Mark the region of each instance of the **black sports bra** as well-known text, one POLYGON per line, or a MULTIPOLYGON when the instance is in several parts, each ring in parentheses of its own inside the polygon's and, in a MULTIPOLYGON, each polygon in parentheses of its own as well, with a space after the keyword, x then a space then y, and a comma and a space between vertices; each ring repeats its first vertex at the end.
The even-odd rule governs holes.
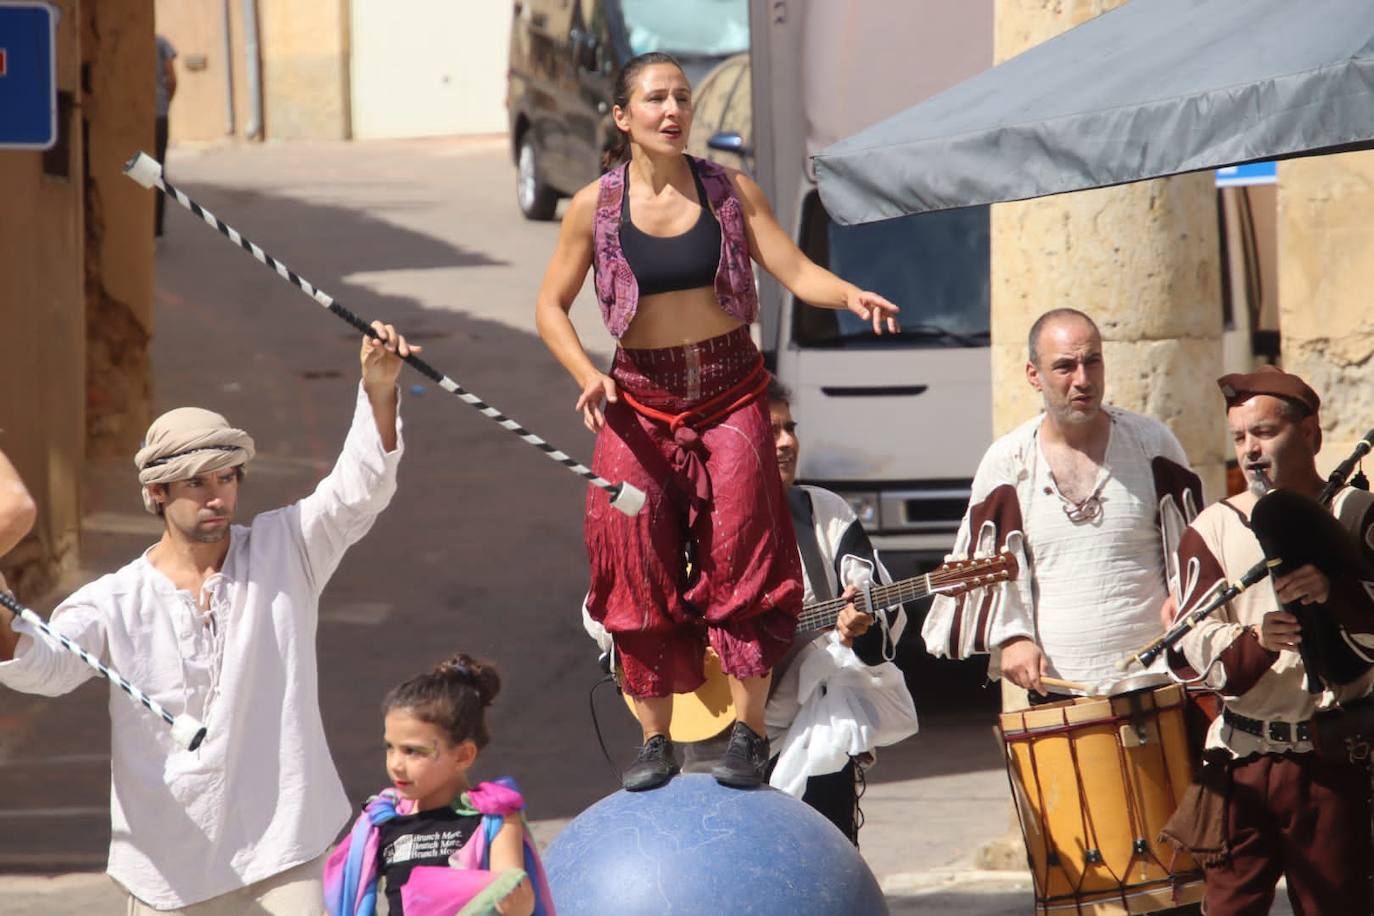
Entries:
POLYGON ((721 232, 719 224, 711 210, 708 198, 694 161, 687 156, 702 211, 697 220, 685 233, 667 237, 649 235, 635 227, 630 216, 629 168, 627 164, 624 178, 620 219, 620 246, 626 262, 635 276, 641 297, 665 292, 713 286, 720 262, 721 232))

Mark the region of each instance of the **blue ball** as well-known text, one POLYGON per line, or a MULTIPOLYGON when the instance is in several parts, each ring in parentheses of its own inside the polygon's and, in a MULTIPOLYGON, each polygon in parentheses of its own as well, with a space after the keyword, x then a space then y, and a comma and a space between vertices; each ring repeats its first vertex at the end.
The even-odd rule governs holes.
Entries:
POLYGON ((570 822, 549 847, 543 859, 559 916, 738 916, 872 916, 889 913, 877 881, 850 841, 818 812, 788 794, 769 788, 741 790, 721 786, 708 775, 679 775, 663 788, 639 793, 620 791, 599 801, 570 822))

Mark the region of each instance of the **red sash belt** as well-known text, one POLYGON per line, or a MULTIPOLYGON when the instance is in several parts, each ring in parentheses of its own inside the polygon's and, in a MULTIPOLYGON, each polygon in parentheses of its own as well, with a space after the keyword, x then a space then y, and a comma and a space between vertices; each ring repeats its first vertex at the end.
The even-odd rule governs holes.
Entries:
POLYGON ((754 367, 744 378, 724 391, 683 412, 671 413, 646 406, 622 388, 618 393, 641 416, 666 424, 673 437, 676 448, 670 458, 673 466, 691 486, 685 492, 689 504, 688 517, 689 525, 694 523, 698 513, 712 498, 712 485, 704 461, 707 456, 699 434, 723 420, 734 412, 752 403, 767 391, 770 378, 760 354, 754 367))

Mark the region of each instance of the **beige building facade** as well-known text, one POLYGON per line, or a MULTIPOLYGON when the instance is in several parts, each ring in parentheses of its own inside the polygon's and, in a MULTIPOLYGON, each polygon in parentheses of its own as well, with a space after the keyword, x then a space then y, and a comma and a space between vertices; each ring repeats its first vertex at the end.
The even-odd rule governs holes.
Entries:
POLYGON ((178 91, 169 112, 171 142, 214 142, 226 139, 327 140, 498 133, 506 129, 505 104, 506 60, 513 6, 506 2, 459 3, 452 0, 411 0, 403 5, 385 0, 155 0, 157 30, 177 48, 178 91))

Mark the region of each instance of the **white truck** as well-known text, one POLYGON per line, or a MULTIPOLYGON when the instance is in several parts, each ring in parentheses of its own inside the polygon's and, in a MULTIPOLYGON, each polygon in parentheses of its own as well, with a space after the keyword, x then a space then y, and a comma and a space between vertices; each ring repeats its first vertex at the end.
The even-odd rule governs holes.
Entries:
MULTIPOLYGON (((989 342, 989 240, 987 207, 920 215, 855 227, 835 226, 820 204, 808 156, 825 146, 992 66, 992 0, 951 3, 940 0, 768 0, 751 4, 750 49, 752 116, 747 126, 711 137, 712 158, 750 170, 765 192, 782 224, 811 258, 859 286, 875 290, 900 305, 903 333, 875 338, 869 326, 848 313, 809 309, 767 275, 760 276, 761 347, 780 380, 790 388, 803 439, 799 477, 844 495, 890 563, 903 569, 937 560, 949 550, 968 499, 973 472, 992 438, 989 342)), ((706 94, 739 91, 741 61, 722 65, 723 76, 700 87, 706 94)), ((720 108, 718 101, 698 95, 698 113, 720 108)), ((698 139, 713 126, 697 123, 698 139)))

